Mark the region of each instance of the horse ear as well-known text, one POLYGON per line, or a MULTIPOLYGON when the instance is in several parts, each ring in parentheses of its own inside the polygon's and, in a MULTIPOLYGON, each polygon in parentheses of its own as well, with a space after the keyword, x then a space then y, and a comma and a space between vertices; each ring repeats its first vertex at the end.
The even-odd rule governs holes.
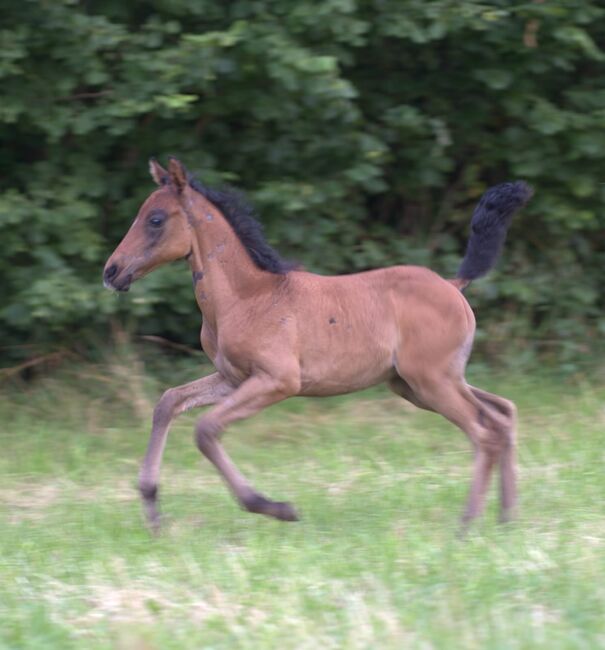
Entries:
POLYGON ((151 158, 149 161, 149 170, 152 177, 156 184, 160 186, 165 185, 169 182, 169 175, 167 171, 159 164, 155 158, 151 158))
POLYGON ((188 174, 183 164, 177 159, 170 156, 169 161, 168 169, 170 181, 178 193, 182 193, 188 182, 188 174))

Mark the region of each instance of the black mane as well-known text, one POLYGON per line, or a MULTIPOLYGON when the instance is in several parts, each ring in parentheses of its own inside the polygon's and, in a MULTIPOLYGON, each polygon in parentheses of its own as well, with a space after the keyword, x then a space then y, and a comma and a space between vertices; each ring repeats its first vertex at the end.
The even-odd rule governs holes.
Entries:
POLYGON ((276 274, 284 274, 295 268, 296 264, 283 259, 267 242, 265 238, 262 225, 256 219, 253 207, 246 201, 244 195, 240 192, 231 188, 226 188, 219 190, 205 187, 202 183, 194 179, 189 179, 190 187, 201 194, 210 202, 219 209, 231 226, 242 243, 251 259, 258 268, 276 274))

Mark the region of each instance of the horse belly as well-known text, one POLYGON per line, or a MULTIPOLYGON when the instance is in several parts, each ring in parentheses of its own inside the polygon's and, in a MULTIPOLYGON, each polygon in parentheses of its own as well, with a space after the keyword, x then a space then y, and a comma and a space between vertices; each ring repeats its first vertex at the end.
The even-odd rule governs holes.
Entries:
POLYGON ((385 381, 391 375, 393 366, 393 347, 383 343, 366 341, 355 346, 342 345, 342 340, 339 345, 335 343, 322 349, 309 350, 301 359, 301 395, 310 396, 327 396, 354 392, 385 381))

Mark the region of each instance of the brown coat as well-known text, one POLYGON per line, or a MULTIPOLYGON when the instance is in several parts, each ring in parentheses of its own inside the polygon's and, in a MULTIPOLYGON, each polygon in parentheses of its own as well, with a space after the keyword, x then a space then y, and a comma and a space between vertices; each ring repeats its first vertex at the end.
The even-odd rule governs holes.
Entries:
MULTIPOLYGON (((240 503, 247 509, 287 520, 297 519, 292 505, 271 501, 254 490, 228 457, 218 436, 230 424, 290 396, 324 396, 353 392, 385 381, 395 392, 420 407, 440 413, 467 433, 476 453, 471 493, 463 518, 465 525, 482 511, 491 470, 497 461, 501 468, 501 518, 508 519, 516 503, 515 470, 515 407, 511 402, 466 384, 464 371, 475 333, 475 316, 460 290, 486 269, 448 281, 426 268, 399 266, 343 276, 327 277, 286 267, 253 229, 246 232, 252 222, 231 222, 207 193, 190 181, 185 168, 173 158, 167 171, 151 160, 151 172, 159 187, 144 203, 128 233, 107 262, 104 272, 106 287, 126 291, 131 283, 160 265, 184 257, 191 267, 196 299, 204 318, 200 342, 218 372, 165 393, 155 408, 152 433, 140 477, 140 487, 151 526, 158 527, 157 490, 160 463, 171 419, 183 411, 200 406, 215 405, 199 419, 195 433, 199 448, 217 468, 240 503)), ((511 205, 508 187, 485 202, 476 230, 486 223, 488 237, 494 232, 492 207, 502 208, 497 225, 503 232, 501 215, 508 219, 520 205, 514 190, 511 205)), ((477 268, 485 263, 472 251, 472 238, 463 268, 477 268)), ((505 236, 498 232, 494 245, 495 256, 505 236)))

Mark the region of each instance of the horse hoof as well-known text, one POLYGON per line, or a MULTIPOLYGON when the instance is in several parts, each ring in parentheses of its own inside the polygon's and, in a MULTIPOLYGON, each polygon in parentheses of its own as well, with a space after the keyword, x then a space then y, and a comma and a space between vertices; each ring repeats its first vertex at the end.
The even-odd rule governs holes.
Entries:
POLYGON ((290 503, 286 502, 276 502, 275 505, 276 507, 274 515, 276 518, 282 521, 289 521, 293 522, 299 520, 299 516, 294 508, 290 503))
POLYGON ((161 533, 162 527, 162 519, 158 513, 155 516, 147 518, 147 527, 149 531, 152 535, 157 537, 161 533))
POLYGON ((278 502, 272 501, 260 494, 254 494, 242 502, 243 507, 250 512, 270 516, 283 521, 298 521, 298 516, 292 505, 287 502, 278 502))
POLYGON ((501 510, 499 517, 499 524, 509 524, 513 522, 516 518, 516 509, 513 507, 509 508, 505 508, 501 510))

